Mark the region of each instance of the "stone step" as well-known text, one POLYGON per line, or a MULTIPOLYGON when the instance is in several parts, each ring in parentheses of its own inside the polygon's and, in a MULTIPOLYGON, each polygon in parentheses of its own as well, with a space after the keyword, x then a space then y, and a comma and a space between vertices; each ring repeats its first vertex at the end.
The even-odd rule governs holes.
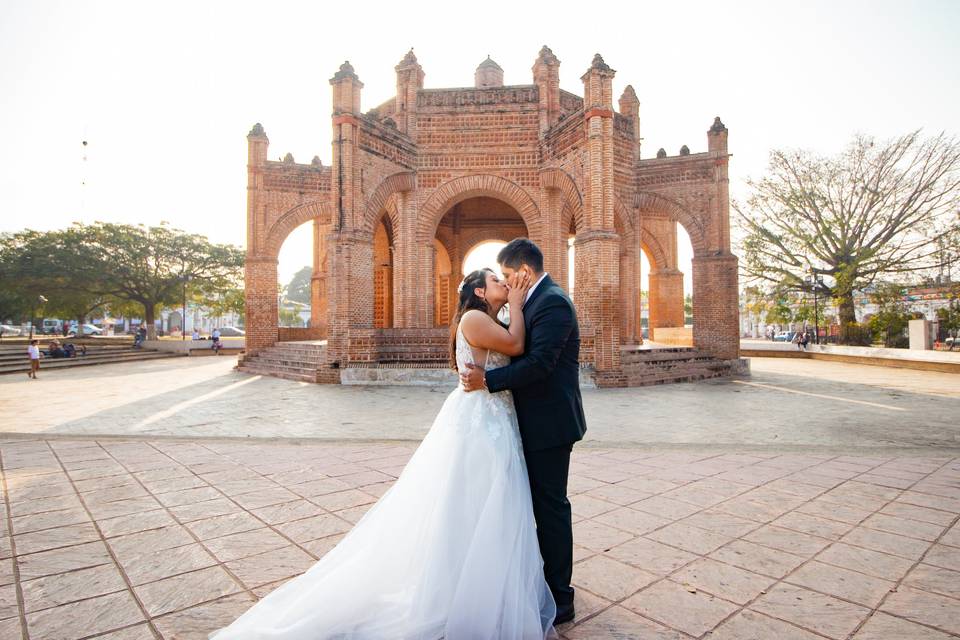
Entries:
MULTIPOLYGON (((132 347, 128 346, 108 349, 92 348, 87 348, 87 357, 90 357, 103 355, 107 356, 115 354, 124 353, 133 351, 132 347)), ((8 350, 0 351, 0 362, 15 361, 26 357, 27 349, 24 347, 13 350, 8 350)), ((46 345, 42 345, 40 350, 47 350, 46 345)))
POLYGON ((723 377, 723 373, 697 374, 690 374, 684 375, 674 375, 668 374, 636 376, 627 376, 627 382, 628 386, 632 387, 691 382, 723 377))
POLYGON ((317 382, 317 373, 315 369, 308 369, 288 367, 279 367, 259 365, 252 363, 245 363, 237 367, 238 371, 254 375, 262 375, 297 381, 310 382, 317 382))
POLYGON ((321 356, 326 353, 326 348, 303 348, 279 346, 274 346, 261 352, 287 353, 294 354, 314 355, 321 356))
POLYGON ((281 365, 286 365, 291 364, 314 367, 320 366, 326 361, 321 358, 304 358, 296 355, 278 354, 271 353, 267 354, 260 353, 244 360, 250 362, 275 363, 281 365))
POLYGON ((699 359, 712 357, 695 350, 675 351, 659 351, 654 351, 627 353, 621 354, 621 362, 626 363, 675 360, 699 359))
MULTIPOLYGON (((119 355, 108 358, 96 358, 82 357, 63 359, 41 359, 41 372, 45 370, 85 366, 99 365, 176 357, 186 357, 186 354, 154 351, 143 351, 130 354, 119 355)), ((20 363, 0 365, 0 374, 23 373, 29 370, 29 362, 24 358, 20 363)))

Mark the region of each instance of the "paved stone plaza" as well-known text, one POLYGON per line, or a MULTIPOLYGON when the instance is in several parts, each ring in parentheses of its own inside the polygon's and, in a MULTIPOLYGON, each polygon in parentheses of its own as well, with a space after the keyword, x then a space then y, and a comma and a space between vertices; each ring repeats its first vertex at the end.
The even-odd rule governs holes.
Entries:
MULTIPOLYGON (((960 637, 960 395, 954 375, 819 362, 755 359, 751 379, 636 389, 585 392, 591 437, 574 450, 570 495, 575 515, 577 622, 559 629, 565 638, 638 638, 927 640, 960 637)), ((34 383, 21 376, 0 378, 0 464, 5 515, 0 524, 0 639, 205 638, 285 580, 304 571, 334 545, 398 476, 446 393, 427 389, 373 389, 310 385, 232 373, 228 359, 198 358, 47 373, 34 383)))

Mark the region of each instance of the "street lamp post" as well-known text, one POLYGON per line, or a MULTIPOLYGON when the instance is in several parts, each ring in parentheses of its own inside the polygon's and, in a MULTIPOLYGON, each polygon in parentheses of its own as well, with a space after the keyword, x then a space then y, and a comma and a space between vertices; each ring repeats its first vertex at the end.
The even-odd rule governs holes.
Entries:
POLYGON ((817 294, 819 289, 823 284, 823 280, 821 276, 817 276, 813 268, 811 266, 810 275, 805 278, 805 279, 810 285, 814 295, 814 312, 815 334, 815 344, 819 344, 819 323, 818 300, 817 294))
POLYGON ((31 309, 30 320, 30 329, 29 340, 33 341, 34 329, 35 314, 37 306, 42 307, 48 300, 43 295, 39 295, 34 301, 31 309))
POLYGON ((183 275, 181 278, 183 285, 182 313, 181 322, 181 337, 182 341, 185 341, 186 331, 186 299, 187 301, 186 293, 187 285, 191 279, 191 275, 183 275))

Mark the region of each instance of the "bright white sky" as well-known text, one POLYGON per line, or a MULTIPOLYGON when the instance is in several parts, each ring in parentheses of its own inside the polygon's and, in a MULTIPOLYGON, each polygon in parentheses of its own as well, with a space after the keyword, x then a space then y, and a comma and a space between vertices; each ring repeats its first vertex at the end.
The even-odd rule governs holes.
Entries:
MULTIPOLYGON (((246 134, 254 122, 262 122, 271 141, 270 157, 278 159, 289 151, 302 163, 316 155, 330 164, 330 76, 349 58, 364 84, 363 111, 395 95, 395 66, 412 45, 426 74, 425 87, 471 86, 476 65, 489 54, 505 69, 505 84, 530 84, 537 51, 547 43, 561 60, 561 88, 582 95, 580 77, 598 51, 615 70, 614 97, 630 82, 641 100, 642 157, 652 157, 661 146, 673 155, 686 143, 694 153, 706 149, 706 131, 717 114, 730 129, 732 194, 744 198, 743 177, 762 174, 770 148, 803 147, 829 153, 839 151, 857 131, 887 138, 921 127, 931 133, 960 131, 960 1, 940 0, 670 2, 542 3, 491 0, 463 7, 446 2, 365 3, 168 1, 164 3, 6 0, 0 6, 0 112, 4 128, 0 157, 0 231, 58 228, 75 221, 168 222, 220 242, 245 244, 246 134)), ((310 261, 309 234, 292 235, 281 257, 281 280, 310 261)))

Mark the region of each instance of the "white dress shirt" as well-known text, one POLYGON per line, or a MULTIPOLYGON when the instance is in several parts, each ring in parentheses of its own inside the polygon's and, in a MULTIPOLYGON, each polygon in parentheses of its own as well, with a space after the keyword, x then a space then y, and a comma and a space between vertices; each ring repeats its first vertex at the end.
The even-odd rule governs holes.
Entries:
POLYGON ((541 276, 533 285, 528 291, 524 301, 524 306, 530 298, 536 288, 538 287, 548 274, 546 271, 541 276))

